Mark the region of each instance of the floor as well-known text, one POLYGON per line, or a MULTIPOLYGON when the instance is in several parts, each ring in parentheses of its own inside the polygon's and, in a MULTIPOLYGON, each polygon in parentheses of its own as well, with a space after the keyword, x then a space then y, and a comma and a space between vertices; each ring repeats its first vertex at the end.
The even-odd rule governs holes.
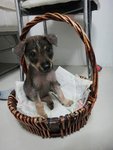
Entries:
MULTIPOLYGON (((7 106, 7 101, 0 101, 0 150, 29 150, 34 149, 32 150, 38 149, 45 150, 75 150, 73 149, 80 150, 113 150, 113 97, 113 68, 107 67, 109 68, 103 68, 101 72, 99 74, 99 86, 97 102, 96 102, 93 110, 89 120, 86 126, 79 131, 68 136, 63 138, 59 138, 43 139, 40 137, 32 134, 28 132, 22 128, 21 127, 13 116, 10 112, 7 106)), ((15 71, 10 73, 0 78, 0 89, 6 89, 14 87, 15 81, 20 79, 19 78, 19 71, 17 70, 15 71)), ((69 69, 72 70, 74 69, 69 69)))

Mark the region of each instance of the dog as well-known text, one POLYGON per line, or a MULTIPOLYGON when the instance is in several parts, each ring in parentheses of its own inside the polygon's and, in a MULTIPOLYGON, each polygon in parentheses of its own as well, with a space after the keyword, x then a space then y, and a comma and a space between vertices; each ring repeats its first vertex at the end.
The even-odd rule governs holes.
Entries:
POLYGON ((44 110, 44 102, 46 102, 48 107, 52 110, 54 108, 54 104, 51 97, 49 92, 52 91, 56 93, 61 104, 67 106, 67 107, 72 105, 73 102, 70 100, 66 99, 64 95, 56 78, 54 69, 53 68, 53 60, 52 62, 53 56, 53 45, 57 46, 57 38, 55 35, 49 34, 45 36, 40 35, 36 36, 32 36, 28 38, 27 38, 23 41, 20 42, 16 47, 14 51, 19 57, 21 59, 22 56, 24 56, 27 64, 27 69, 28 69, 24 83, 24 90, 27 98, 35 102, 36 106, 36 109, 39 115, 40 115, 47 118, 47 115, 44 110))

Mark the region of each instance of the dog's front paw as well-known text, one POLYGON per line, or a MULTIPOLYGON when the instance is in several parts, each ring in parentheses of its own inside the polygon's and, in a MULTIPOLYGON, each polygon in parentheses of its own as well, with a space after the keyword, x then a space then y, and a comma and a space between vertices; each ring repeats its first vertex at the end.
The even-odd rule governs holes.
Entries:
POLYGON ((48 117, 44 110, 44 104, 42 102, 38 102, 36 105, 36 108, 39 115, 45 118, 47 118, 48 117))
POLYGON ((64 100, 63 105, 65 105, 67 107, 71 106, 73 103, 73 101, 71 100, 65 99, 65 102, 64 100))
POLYGON ((42 117, 47 118, 48 118, 47 114, 45 112, 44 114, 40 114, 42 117))

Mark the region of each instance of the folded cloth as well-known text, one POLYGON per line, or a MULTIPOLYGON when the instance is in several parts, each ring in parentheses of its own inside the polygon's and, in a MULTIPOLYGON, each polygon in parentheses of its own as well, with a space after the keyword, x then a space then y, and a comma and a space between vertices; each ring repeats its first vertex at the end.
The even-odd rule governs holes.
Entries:
MULTIPOLYGON (((39 6, 51 5, 61 3, 65 3, 70 1, 72 0, 61 0, 63 1, 59 0, 37 0, 39 1, 35 0, 26 0, 26 1, 22 3, 22 7, 25 8, 31 8, 39 6)), ((77 1, 78 1, 79 0, 77 0, 77 1)))
MULTIPOLYGON (((22 7, 25 8, 29 9, 32 8, 42 6, 48 5, 52 5, 62 3, 66 3, 72 1, 81 1, 79 0, 27 0, 22 2, 22 7)), ((97 5, 98 7, 99 3, 99 0, 93 0, 97 5)))
MULTIPOLYGON (((51 92, 51 96, 53 100, 54 104, 54 109, 52 110, 50 110, 47 106, 45 102, 44 106, 45 112, 47 113, 48 117, 58 117, 62 115, 64 115, 63 116, 80 108, 84 105, 86 101, 90 91, 89 88, 92 83, 92 81, 85 79, 81 79, 78 75, 74 75, 66 70, 59 66, 57 70, 56 71, 56 77, 58 82, 60 83, 61 87, 62 90, 66 98, 73 100, 73 104, 69 107, 66 107, 61 104, 58 100, 57 96, 55 93, 51 92)), ((16 94, 18 102, 17 107, 18 110, 22 113, 32 117, 38 116, 35 106, 34 102, 28 100, 23 89, 23 86, 24 82, 20 81, 16 81, 16 94)))

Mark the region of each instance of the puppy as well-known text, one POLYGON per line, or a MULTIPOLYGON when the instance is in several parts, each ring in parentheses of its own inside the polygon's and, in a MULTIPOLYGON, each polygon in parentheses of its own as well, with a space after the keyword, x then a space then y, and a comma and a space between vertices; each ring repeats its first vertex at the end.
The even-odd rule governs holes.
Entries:
POLYGON ((35 102, 37 111, 38 113, 39 114, 44 117, 47 117, 47 115, 44 110, 44 103, 42 102, 46 102, 48 106, 51 110, 54 108, 54 104, 49 93, 51 91, 55 92, 57 95, 59 100, 63 105, 67 106, 71 106, 73 102, 72 101, 65 98, 59 84, 56 79, 55 73, 53 69, 53 64, 52 60, 53 56, 53 45, 57 45, 57 39, 55 35, 50 35, 52 34, 45 36, 33 36, 26 39, 18 44, 14 51, 19 57, 20 58, 24 55, 27 65, 28 70, 26 76, 26 78, 24 84, 24 90, 27 97, 28 98, 33 101, 35 102))

